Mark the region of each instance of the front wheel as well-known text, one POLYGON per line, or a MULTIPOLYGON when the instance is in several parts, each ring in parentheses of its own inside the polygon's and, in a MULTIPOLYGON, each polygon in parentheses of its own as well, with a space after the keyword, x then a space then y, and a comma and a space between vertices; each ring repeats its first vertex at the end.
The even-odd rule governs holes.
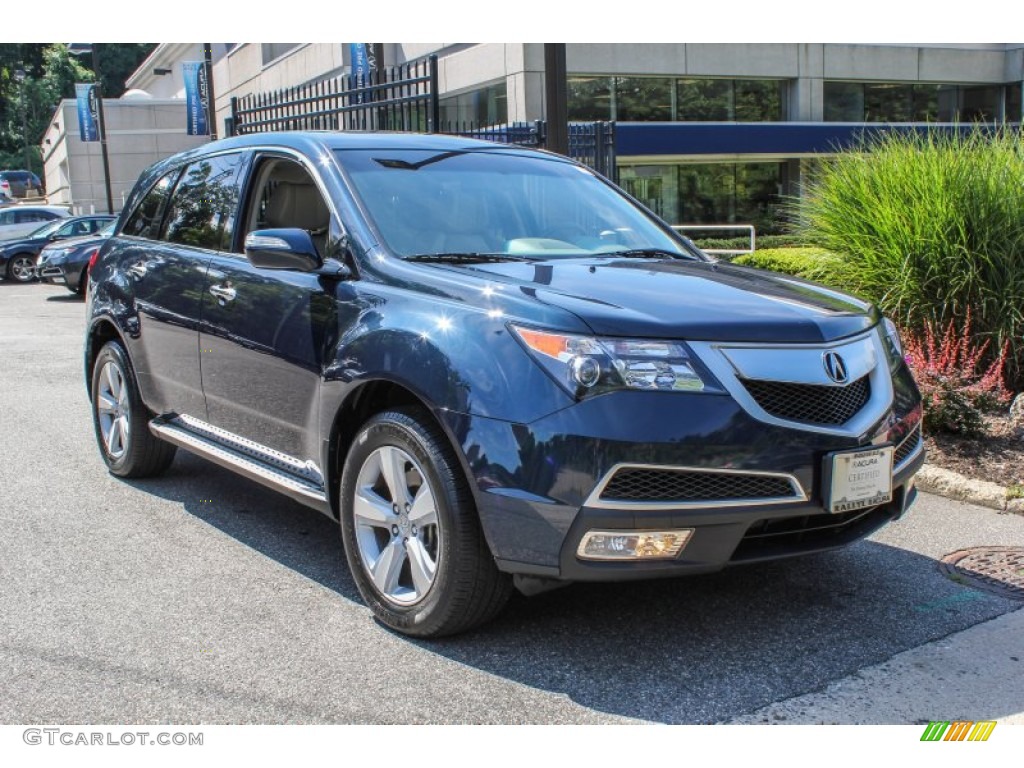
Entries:
POLYGON ((10 280, 21 283, 27 283, 32 281, 35 277, 34 270, 35 264, 35 260, 33 256, 29 254, 17 254, 9 260, 7 268, 7 275, 10 280))
POLYGON ((360 431, 347 458, 341 480, 341 531, 347 559, 358 589, 379 620, 399 632, 420 637, 436 637, 464 631, 493 617, 503 606, 511 591, 510 579, 498 571, 483 536, 470 489, 443 433, 421 408, 384 412, 370 419, 360 431))

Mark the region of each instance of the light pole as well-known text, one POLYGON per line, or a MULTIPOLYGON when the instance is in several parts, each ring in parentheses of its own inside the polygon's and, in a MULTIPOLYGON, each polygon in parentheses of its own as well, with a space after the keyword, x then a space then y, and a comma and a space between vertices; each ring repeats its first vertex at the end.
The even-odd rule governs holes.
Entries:
POLYGON ((19 84, 22 118, 22 131, 25 160, 25 170, 32 171, 27 132, 27 103, 25 89, 25 82, 26 74, 25 70, 20 67, 14 71, 14 78, 19 84))
POLYGON ((95 85, 97 106, 98 130, 101 146, 101 151, 108 213, 113 214, 114 211, 109 166, 109 162, 103 101, 102 84, 97 49, 95 44, 70 43, 68 47, 71 53, 77 55, 91 52, 93 72, 96 80, 95 85))

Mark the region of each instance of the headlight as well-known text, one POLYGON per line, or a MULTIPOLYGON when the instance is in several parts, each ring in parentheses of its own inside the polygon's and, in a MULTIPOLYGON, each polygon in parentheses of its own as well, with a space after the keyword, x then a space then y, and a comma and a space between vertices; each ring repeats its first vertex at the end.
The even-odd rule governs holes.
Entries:
POLYGON ((545 331, 510 325, 515 334, 540 364, 575 397, 618 389, 697 393, 722 391, 708 374, 700 372, 685 342, 676 341, 608 338, 600 338, 545 331))
POLYGON ((902 345, 898 329, 892 320, 886 318, 884 321, 884 336, 889 354, 890 358, 891 368, 895 368, 903 359, 903 354, 902 345))
POLYGON ((58 249, 45 249, 39 254, 39 263, 47 262, 51 260, 65 255, 73 249, 70 248, 62 248, 58 249))

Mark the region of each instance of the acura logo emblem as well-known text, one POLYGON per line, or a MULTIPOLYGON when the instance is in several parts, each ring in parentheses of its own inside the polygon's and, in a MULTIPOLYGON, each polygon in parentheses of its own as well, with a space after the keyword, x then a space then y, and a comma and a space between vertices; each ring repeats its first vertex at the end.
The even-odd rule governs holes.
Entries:
POLYGON ((848 373, 845 363, 838 353, 830 351, 823 354, 823 363, 826 373, 831 380, 838 384, 846 383, 848 379, 848 373))

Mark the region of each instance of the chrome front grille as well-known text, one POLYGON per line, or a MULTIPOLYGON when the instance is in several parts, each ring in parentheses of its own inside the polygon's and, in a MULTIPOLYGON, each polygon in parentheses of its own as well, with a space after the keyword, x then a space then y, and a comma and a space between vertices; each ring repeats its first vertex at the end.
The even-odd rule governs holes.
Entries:
POLYGON ((871 393, 869 377, 864 376, 846 386, 831 386, 746 379, 741 379, 743 385, 761 408, 770 414, 784 420, 826 425, 842 425, 849 421, 868 403, 871 393))
POLYGON ((714 470, 661 466, 624 464, 613 468, 599 484, 586 503, 589 506, 617 508, 684 506, 737 506, 802 501, 807 498, 798 482, 791 474, 748 472, 738 470, 714 470))

